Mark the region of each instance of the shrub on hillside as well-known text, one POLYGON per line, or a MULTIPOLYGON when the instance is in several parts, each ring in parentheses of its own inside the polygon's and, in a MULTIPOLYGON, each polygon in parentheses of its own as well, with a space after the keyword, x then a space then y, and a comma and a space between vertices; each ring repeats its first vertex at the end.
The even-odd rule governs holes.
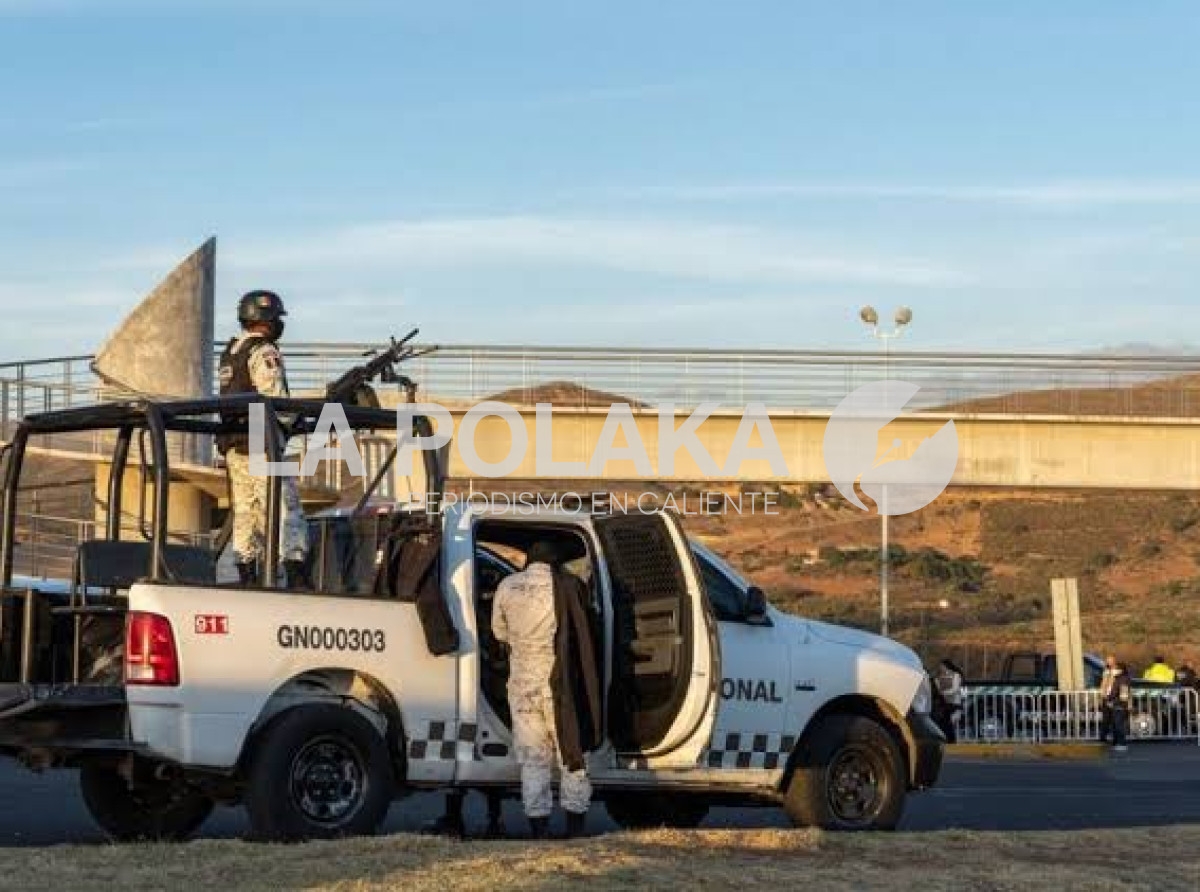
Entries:
POLYGON ((1151 559, 1159 556, 1162 552, 1162 544, 1156 540, 1150 540, 1141 544, 1138 549, 1138 556, 1144 559, 1151 559))
POLYGON ((1156 587, 1155 592, 1174 598, 1185 596, 1191 596, 1200 594, 1200 578, 1171 580, 1156 587))
POLYGON ((1171 529, 1178 534, 1182 534, 1200 522, 1200 516, 1194 513, 1188 513, 1188 514, 1176 516, 1170 522, 1171 529))
POLYGON ((926 547, 913 552, 908 562, 912 573, 916 577, 954 585, 962 591, 979 591, 982 587, 986 570, 983 564, 975 558, 968 556, 953 558, 934 548, 926 547))
POLYGON ((785 562, 785 568, 788 572, 795 573, 799 573, 808 570, 808 565, 804 556, 794 555, 790 555, 785 562))
POLYGON ((845 565, 847 561, 846 556, 841 549, 836 546, 830 546, 826 545, 819 548, 818 556, 821 561, 832 567, 840 567, 845 565))

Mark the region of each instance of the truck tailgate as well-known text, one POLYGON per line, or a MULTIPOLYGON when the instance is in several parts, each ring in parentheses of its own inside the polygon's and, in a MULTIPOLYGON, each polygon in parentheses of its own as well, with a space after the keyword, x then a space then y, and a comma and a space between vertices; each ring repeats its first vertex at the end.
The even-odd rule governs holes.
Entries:
POLYGON ((84 750, 128 748, 126 704, 124 687, 118 686, 84 685, 56 685, 0 683, 0 747, 11 749, 46 747, 84 750))

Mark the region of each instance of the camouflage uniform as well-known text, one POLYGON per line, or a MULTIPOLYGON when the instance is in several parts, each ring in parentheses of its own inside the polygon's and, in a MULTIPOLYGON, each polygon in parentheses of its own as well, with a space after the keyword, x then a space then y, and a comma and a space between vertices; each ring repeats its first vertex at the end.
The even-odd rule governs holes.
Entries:
MULTIPOLYGON (((269 477, 250 475, 248 452, 234 447, 226 453, 225 458, 230 477, 234 518, 232 548, 238 563, 252 563, 261 558, 264 545, 269 477)), ((265 396, 285 398, 290 395, 282 357, 276 345, 255 333, 247 333, 238 338, 231 347, 233 354, 248 349, 247 367, 254 390, 265 396)), ((280 556, 283 561, 304 561, 308 549, 307 525, 299 494, 297 477, 284 477, 281 490, 280 556)))
POLYGON ((562 766, 557 737, 551 677, 555 659, 555 638, 557 627, 552 569, 548 564, 536 563, 504 579, 496 593, 493 614, 493 635, 510 646, 510 675, 507 688, 517 760, 521 766, 522 798, 526 815, 531 818, 547 818, 552 812, 552 781, 555 768, 559 768, 561 776, 560 799, 564 810, 578 814, 588 811, 592 788, 585 770, 569 771, 562 766))

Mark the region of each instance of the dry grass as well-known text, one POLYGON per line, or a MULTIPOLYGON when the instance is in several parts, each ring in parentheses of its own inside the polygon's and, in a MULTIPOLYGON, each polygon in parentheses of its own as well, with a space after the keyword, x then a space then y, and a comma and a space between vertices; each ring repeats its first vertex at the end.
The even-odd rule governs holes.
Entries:
POLYGON ((766 888, 869 889, 919 888, 924 892, 943 890, 1060 888, 1168 890, 1200 888, 1200 826, 1161 829, 997 834, 953 831, 931 834, 826 835, 813 831, 661 831, 613 835, 577 842, 456 843, 410 835, 300 846, 263 846, 234 841, 203 841, 177 846, 76 846, 8 851, 0 888, 163 890, 197 889, 317 889, 362 892, 368 890, 559 889, 586 885, 588 889, 766 888))

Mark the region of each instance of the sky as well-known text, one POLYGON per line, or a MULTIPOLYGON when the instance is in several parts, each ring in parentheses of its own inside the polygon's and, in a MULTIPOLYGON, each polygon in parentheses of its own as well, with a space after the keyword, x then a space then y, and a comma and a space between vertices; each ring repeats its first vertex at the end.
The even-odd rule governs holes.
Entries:
POLYGON ((142 296, 209 235, 218 236, 218 335, 230 334, 238 294, 261 286, 281 291, 290 308, 288 339, 376 341, 419 324, 423 340, 445 343, 873 349, 857 310, 869 302, 886 318, 906 304, 915 316, 897 349, 1078 351, 1144 343, 1172 350, 1194 344, 1200 281, 1200 9, 1194 2, 838 2, 533 2, 242 0, 0 0, 0 361, 92 352, 142 296))

